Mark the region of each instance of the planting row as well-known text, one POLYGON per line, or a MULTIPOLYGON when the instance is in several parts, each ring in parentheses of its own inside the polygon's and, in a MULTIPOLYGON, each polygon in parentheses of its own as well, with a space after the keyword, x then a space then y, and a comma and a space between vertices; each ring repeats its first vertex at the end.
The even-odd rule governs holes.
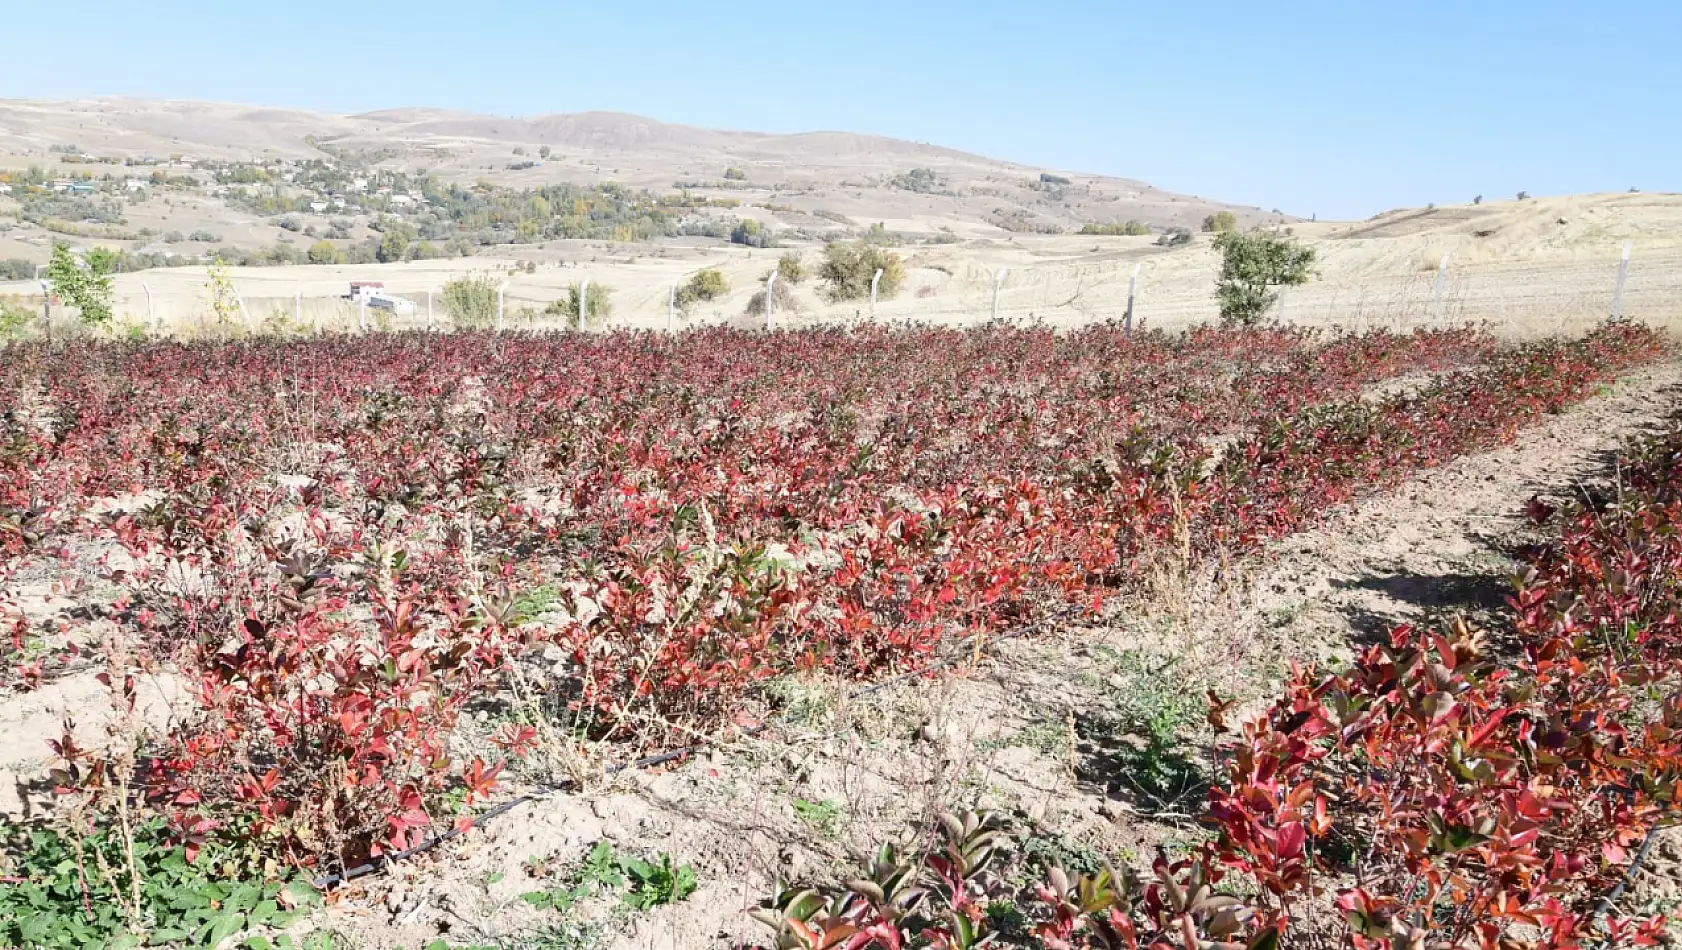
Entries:
MULTIPOLYGON (((774 930, 778 948, 933 946, 976 947, 1016 929, 1044 948, 1317 947, 1530 950, 1647 946, 1666 942, 1664 916, 1631 915, 1611 899, 1654 828, 1676 824, 1682 754, 1682 427, 1630 447, 1617 464, 1616 484, 1557 508, 1535 499, 1528 510, 1536 521, 1557 527, 1558 537, 1524 552, 1501 637, 1455 622, 1437 631, 1400 627, 1341 673, 1294 670, 1274 707, 1223 742, 1228 774, 1213 787, 1204 820, 1217 832, 1210 844, 1179 864, 1160 859, 1143 879, 1127 868, 1080 876, 1052 870, 1031 901, 1001 915, 1017 898, 997 869, 1002 833, 986 820, 947 821, 938 846, 921 859, 888 848, 846 888, 784 891, 754 915, 774 930)), ((1209 721, 1226 733, 1224 709, 1215 705, 1209 721)))
POLYGON ((1307 523, 1362 490, 1514 435, 1525 423, 1587 395, 1596 383, 1661 352, 1657 336, 1626 324, 1581 339, 1502 347, 1475 331, 1328 337, 1276 329, 1127 337, 1114 327, 1061 335, 1035 329, 890 330, 537 337, 446 336, 6 351, 0 457, 0 541, 9 568, 56 551, 103 551, 104 575, 123 590, 108 614, 122 633, 104 651, 117 704, 132 704, 135 670, 169 661, 202 711, 122 755, 68 769, 88 795, 138 780, 188 836, 237 825, 293 864, 344 863, 412 842, 455 809, 494 792, 499 766, 476 758, 452 765, 452 731, 466 702, 495 695, 525 718, 494 737, 511 752, 601 738, 668 741, 724 722, 759 680, 820 667, 863 677, 912 664, 960 638, 1021 622, 1050 599, 1091 600, 1128 584, 1160 556, 1246 550, 1307 523), (1377 396, 1368 388, 1407 374, 1419 390, 1377 396), (537 708, 570 714, 559 728, 537 708))

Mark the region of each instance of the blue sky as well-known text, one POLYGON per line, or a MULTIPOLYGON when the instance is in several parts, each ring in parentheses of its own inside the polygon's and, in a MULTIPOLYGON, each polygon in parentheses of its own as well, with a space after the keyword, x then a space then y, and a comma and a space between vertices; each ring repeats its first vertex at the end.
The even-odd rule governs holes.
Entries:
POLYGON ((940 0, 657 2, 364 2, 204 3, 126 0, 31 8, 6 14, 0 95, 21 98, 116 95, 223 100, 347 112, 406 105, 440 106, 507 115, 615 109, 693 125, 773 131, 840 129, 926 141, 1038 165, 1135 177, 1169 189, 1322 217, 1366 216, 1391 207, 1530 193, 1682 189, 1682 5, 1670 0, 1630 0, 1614 6, 1574 2, 1183 2, 940 0))

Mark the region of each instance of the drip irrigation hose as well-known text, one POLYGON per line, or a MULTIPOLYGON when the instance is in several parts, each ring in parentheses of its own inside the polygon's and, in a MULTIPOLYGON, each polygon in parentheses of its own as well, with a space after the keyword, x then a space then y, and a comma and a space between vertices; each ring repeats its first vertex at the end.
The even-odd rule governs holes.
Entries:
POLYGON ((1652 847, 1661 828, 1660 822, 1655 820, 1630 866, 1616 887, 1603 898, 1596 910, 1596 916, 1602 918, 1608 915, 1639 872, 1652 847))
MULTIPOLYGON (((524 804, 538 801, 571 789, 572 785, 545 785, 539 791, 523 794, 474 816, 465 825, 456 825, 404 850, 383 854, 355 867, 314 878, 312 884, 319 889, 325 890, 356 879, 429 850, 524 804)), ((1058 612, 1031 623, 1007 630, 995 636, 976 634, 962 639, 951 653, 928 664, 852 690, 847 695, 849 699, 858 699, 912 678, 926 675, 948 667, 968 655, 978 641, 997 643, 1013 640, 1035 633, 1052 623, 1070 619, 1084 611, 1078 608, 1058 612)), ((656 754, 609 766, 604 771, 604 775, 616 775, 628 771, 645 769, 687 757, 712 746, 713 740, 704 740, 656 754)), ((777 715, 738 734, 744 739, 765 733, 781 716, 777 715)))

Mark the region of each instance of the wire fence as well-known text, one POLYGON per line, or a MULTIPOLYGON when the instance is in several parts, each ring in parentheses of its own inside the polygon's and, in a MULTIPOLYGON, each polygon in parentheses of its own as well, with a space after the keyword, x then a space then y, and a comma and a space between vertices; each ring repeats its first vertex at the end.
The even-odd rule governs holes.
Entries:
MULTIPOLYGON (((747 328, 833 323, 922 321, 965 327, 995 319, 1065 328, 1105 321, 1128 321, 1143 327, 1174 328, 1218 319, 1212 253, 1191 262, 1175 253, 989 265, 981 261, 929 262, 911 253, 905 282, 891 299, 828 302, 807 284, 774 306, 769 319, 753 296, 765 288, 749 265, 739 267, 734 294, 684 311, 676 306, 676 287, 688 276, 681 272, 638 273, 604 268, 600 279, 614 286, 605 312, 589 312, 582 328, 672 330, 724 322, 747 328)), ((1399 260, 1381 264, 1340 258, 1334 241, 1314 281, 1283 289, 1267 318, 1296 324, 1366 330, 1484 322, 1521 336, 1568 332, 1618 313, 1663 326, 1682 322, 1682 257, 1625 258, 1626 248, 1557 260, 1399 260)), ((362 278, 383 278, 384 287, 357 295, 325 292, 314 268, 298 267, 236 273, 233 282, 241 331, 344 332, 453 327, 463 322, 442 300, 448 272, 413 276, 371 266, 362 278), (290 277, 299 289, 286 292, 290 277)), ((142 332, 193 335, 221 330, 204 277, 187 272, 159 271, 120 276, 114 303, 119 321, 142 332)), ((550 306, 592 275, 564 266, 539 274, 494 274, 501 292, 498 314, 480 321, 510 330, 571 328, 578 323, 550 306)), ((13 309, 48 314, 39 284, 0 284, 0 295, 13 309)), ((56 326, 70 328, 76 317, 57 306, 56 326)))

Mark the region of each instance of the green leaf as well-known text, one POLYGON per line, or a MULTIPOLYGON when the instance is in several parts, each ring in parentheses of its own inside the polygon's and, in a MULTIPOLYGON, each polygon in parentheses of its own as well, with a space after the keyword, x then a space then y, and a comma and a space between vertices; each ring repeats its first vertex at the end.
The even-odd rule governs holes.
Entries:
POLYGON ((1278 950, 1280 942, 1279 928, 1270 926, 1257 933, 1249 943, 1247 950, 1278 950))

